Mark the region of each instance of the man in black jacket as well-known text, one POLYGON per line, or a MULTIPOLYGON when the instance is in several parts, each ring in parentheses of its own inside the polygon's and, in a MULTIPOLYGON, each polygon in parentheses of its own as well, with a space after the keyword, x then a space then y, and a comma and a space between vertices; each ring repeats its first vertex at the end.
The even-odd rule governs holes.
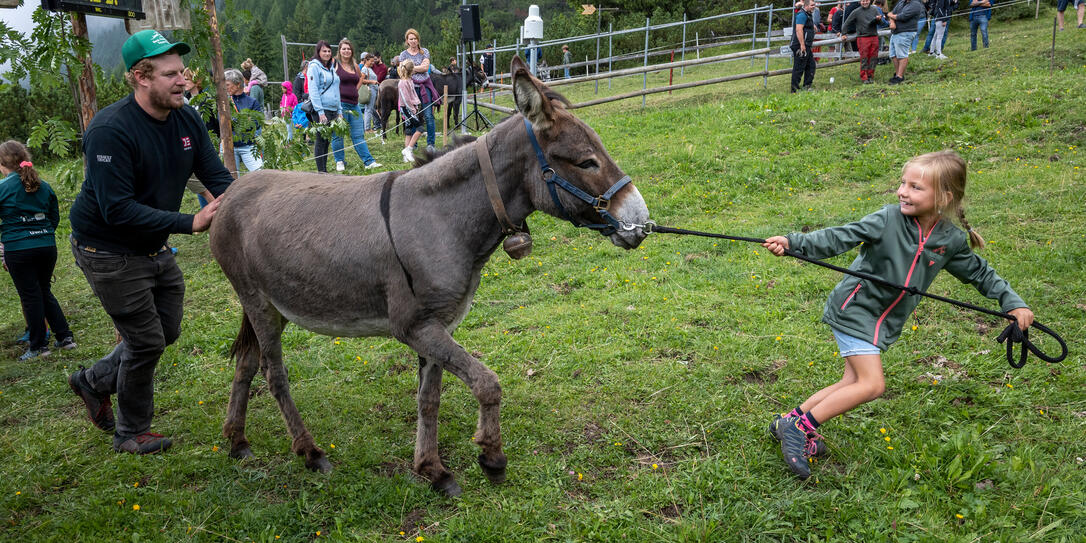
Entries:
POLYGON ((816 20, 813 13, 814 7, 814 0, 803 0, 801 9, 795 16, 795 21, 790 48, 793 54, 794 58, 791 80, 791 92, 794 93, 800 89, 800 84, 802 79, 804 90, 810 90, 815 72, 815 59, 812 52, 812 45, 814 41, 816 20))
POLYGON ((70 211, 74 257, 123 340, 111 352, 88 369, 82 369, 69 376, 70 389, 84 401, 91 421, 102 430, 112 432, 115 451, 144 454, 162 451, 171 445, 169 438, 150 432, 153 409, 153 381, 155 368, 163 350, 180 336, 185 279, 166 243, 170 234, 207 231, 219 204, 218 196, 227 189, 232 179, 211 143, 201 116, 183 101, 184 84, 182 55, 190 50, 184 42, 171 43, 155 30, 145 30, 130 37, 122 47, 127 80, 134 93, 100 111, 87 128, 83 142, 86 165, 86 179, 70 211), (195 175, 216 198, 195 215, 178 213, 189 176, 195 175), (109 396, 117 394, 117 415, 115 421, 109 396))

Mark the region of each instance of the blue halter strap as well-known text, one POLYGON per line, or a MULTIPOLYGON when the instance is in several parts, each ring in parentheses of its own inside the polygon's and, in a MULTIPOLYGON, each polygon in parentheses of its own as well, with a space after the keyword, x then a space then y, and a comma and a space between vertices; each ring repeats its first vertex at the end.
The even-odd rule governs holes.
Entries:
POLYGON ((616 182, 602 195, 598 197, 593 197, 560 176, 554 169, 550 167, 534 134, 532 123, 525 117, 524 122, 529 139, 534 149, 541 168, 543 177, 553 201, 562 217, 576 226, 597 230, 604 236, 608 236, 625 227, 609 213, 610 200, 618 191, 631 182, 631 178, 627 175, 616 182), (607 224, 582 224, 574 220, 560 201, 557 191, 558 186, 580 200, 592 206, 607 224))

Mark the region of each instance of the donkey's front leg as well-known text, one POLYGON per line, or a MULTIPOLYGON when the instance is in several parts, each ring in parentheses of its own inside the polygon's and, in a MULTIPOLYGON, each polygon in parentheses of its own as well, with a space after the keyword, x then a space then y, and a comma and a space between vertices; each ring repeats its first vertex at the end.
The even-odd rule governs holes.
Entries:
POLYGON ((445 368, 458 377, 468 386, 479 403, 479 415, 477 429, 473 437, 474 441, 483 450, 477 459, 483 472, 492 483, 498 484, 505 482, 507 459, 502 449, 500 422, 501 389, 496 373, 477 360, 457 345, 458 356, 446 363, 445 368))
POLYGON ((442 463, 438 452, 437 437, 438 411, 439 412, 442 375, 442 366, 435 361, 419 356, 419 384, 417 396, 418 412, 416 443, 414 462, 414 471, 420 476, 430 480, 432 488, 454 498, 462 493, 453 475, 442 463))

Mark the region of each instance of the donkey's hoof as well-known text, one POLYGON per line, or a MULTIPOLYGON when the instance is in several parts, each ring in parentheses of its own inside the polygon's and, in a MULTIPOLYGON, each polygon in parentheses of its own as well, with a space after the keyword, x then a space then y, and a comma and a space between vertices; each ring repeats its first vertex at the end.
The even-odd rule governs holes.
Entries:
POLYGON ((230 458, 241 459, 246 459, 255 457, 250 447, 246 446, 241 448, 231 450, 229 454, 230 458))
POLYGON ((445 495, 448 497, 458 497, 463 493, 460 487, 456 482, 452 474, 447 473, 431 483, 431 488, 435 491, 445 495))
POLYGON ((306 466, 308 469, 322 473, 328 473, 332 471, 332 466, 326 456, 322 455, 320 456, 306 461, 306 466))
POLYGON ((484 474, 492 484, 498 484, 504 483, 506 479, 506 472, 507 460, 504 454, 494 461, 490 461, 481 453, 478 457, 478 462, 484 474))

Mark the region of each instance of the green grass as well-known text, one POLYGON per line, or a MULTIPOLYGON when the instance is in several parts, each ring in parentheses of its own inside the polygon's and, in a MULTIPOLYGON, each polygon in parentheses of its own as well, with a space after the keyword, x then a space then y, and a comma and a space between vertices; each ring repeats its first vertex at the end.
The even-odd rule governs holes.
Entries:
MULTIPOLYGON (((547 216, 532 216, 536 252, 519 262, 497 253, 485 269, 474 307, 455 337, 499 374, 504 392, 502 426, 510 462, 508 484, 491 487, 474 464, 476 403, 462 383, 447 375, 439 435, 442 454, 465 490, 462 499, 441 499, 410 475, 415 423, 415 364, 412 352, 391 339, 331 339, 290 326, 283 337, 294 397, 310 429, 336 468, 330 475, 311 474, 291 452, 284 425, 261 377, 250 408, 248 434, 258 458, 243 463, 228 459, 220 433, 233 369, 227 355, 241 308, 201 236, 175 236, 188 288, 183 335, 158 364, 155 428, 179 440, 165 455, 140 458, 112 453, 108 436, 91 427, 65 384, 65 375, 109 351, 114 333, 68 251, 61 250, 55 287, 81 347, 30 365, 14 362, 22 320, 10 281, 0 288, 0 409, 0 504, 5 512, 0 541, 306 541, 319 539, 383 541, 692 541, 759 540, 1084 541, 1086 401, 1083 395, 1086 338, 1086 199, 1082 191, 1086 163, 1086 110, 1081 103, 1086 47, 1073 28, 1057 36, 1057 72, 1049 76, 1049 27, 1041 19, 992 26, 992 49, 969 53, 966 30, 954 27, 945 61, 915 57, 905 86, 859 85, 856 65, 818 71, 815 92, 789 96, 784 78, 751 80, 649 97, 644 111, 637 99, 579 111, 642 191, 656 222, 674 226, 757 237, 848 222, 895 200, 892 192, 903 161, 922 152, 953 147, 969 161, 968 218, 990 242, 983 254, 1032 306, 1038 319, 1066 337, 1072 353, 1063 364, 1009 369, 994 338, 1003 323, 928 300, 919 305, 914 324, 885 356, 888 393, 822 427, 831 451, 806 484, 790 476, 765 428, 771 414, 791 407, 842 373, 830 332, 819 320, 824 300, 839 277, 823 269, 771 257, 756 245, 653 235, 636 251, 622 252, 600 237, 547 216)), ((944 275, 931 292, 990 305, 969 287, 944 275)), ((393 166, 399 147, 372 145, 377 159, 393 166)), ((593 84, 564 87, 574 102, 593 97, 593 84)), ((723 67, 687 69, 686 81, 721 74, 723 67)), ((640 88, 641 77, 615 81, 614 93, 640 88)), ((75 194, 61 189, 63 215, 75 194)))

